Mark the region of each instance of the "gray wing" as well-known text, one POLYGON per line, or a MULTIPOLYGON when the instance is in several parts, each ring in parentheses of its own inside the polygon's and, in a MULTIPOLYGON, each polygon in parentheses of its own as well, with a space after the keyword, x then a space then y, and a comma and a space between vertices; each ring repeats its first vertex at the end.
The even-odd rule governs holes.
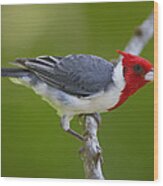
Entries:
POLYGON ((73 95, 82 96, 88 96, 96 93, 106 89, 112 81, 112 77, 113 67, 112 63, 109 62, 102 58, 96 56, 90 55, 78 54, 80 55, 71 55, 64 57, 47 56, 43 56, 36 58, 21 58, 16 60, 15 62, 20 65, 25 66, 29 70, 35 73, 40 79, 48 84, 53 87, 57 88, 66 92, 73 95))

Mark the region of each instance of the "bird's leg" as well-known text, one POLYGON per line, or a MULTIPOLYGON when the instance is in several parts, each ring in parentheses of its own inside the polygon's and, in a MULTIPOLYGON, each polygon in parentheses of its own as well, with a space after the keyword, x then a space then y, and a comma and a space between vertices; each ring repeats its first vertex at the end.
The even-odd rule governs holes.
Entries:
POLYGON ((69 116, 63 115, 61 119, 61 126, 64 130, 65 131, 69 133, 74 136, 81 141, 84 141, 84 137, 75 131, 70 128, 70 122, 71 118, 67 117, 69 116))

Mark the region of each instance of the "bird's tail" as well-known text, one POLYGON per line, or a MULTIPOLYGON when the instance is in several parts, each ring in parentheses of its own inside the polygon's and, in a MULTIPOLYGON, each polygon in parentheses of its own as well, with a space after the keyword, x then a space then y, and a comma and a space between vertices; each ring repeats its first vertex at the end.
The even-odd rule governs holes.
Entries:
POLYGON ((29 71, 25 69, 15 68, 1 68, 1 76, 4 77, 11 77, 20 78, 26 76, 27 76, 31 73, 29 71))

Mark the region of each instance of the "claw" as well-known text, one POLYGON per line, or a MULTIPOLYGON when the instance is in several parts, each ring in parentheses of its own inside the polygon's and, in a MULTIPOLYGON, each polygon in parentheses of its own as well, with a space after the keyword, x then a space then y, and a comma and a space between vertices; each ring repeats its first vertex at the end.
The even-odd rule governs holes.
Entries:
POLYGON ((98 125, 98 128, 100 126, 101 122, 101 117, 99 113, 95 112, 93 115, 93 116, 96 121, 98 125))
POLYGON ((84 137, 75 131, 70 128, 70 123, 71 117, 64 115, 61 119, 61 123, 60 123, 62 128, 65 129, 63 130, 69 133, 74 136, 81 141, 84 141, 84 137))
POLYGON ((90 116, 93 117, 98 125, 98 128, 100 126, 101 122, 101 117, 99 113, 96 112, 91 114, 86 114, 86 116, 90 116))
POLYGON ((85 121, 85 117, 88 116, 90 116, 94 118, 98 125, 98 128, 100 126, 101 122, 101 117, 99 113, 95 112, 96 113, 88 114, 82 114, 78 115, 79 119, 79 123, 81 124, 85 121), (82 122, 81 120, 82 118, 82 122))
POLYGON ((84 141, 84 137, 78 133, 71 129, 67 129, 69 130, 65 131, 71 134, 81 141, 84 141))

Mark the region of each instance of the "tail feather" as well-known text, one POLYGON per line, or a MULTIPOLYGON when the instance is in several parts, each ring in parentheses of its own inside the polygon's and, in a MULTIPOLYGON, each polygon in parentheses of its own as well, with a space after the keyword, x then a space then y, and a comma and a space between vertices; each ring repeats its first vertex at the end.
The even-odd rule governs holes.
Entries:
POLYGON ((13 77, 20 78, 18 77, 28 76, 30 73, 30 71, 26 69, 14 68, 1 68, 1 76, 4 77, 13 77))

